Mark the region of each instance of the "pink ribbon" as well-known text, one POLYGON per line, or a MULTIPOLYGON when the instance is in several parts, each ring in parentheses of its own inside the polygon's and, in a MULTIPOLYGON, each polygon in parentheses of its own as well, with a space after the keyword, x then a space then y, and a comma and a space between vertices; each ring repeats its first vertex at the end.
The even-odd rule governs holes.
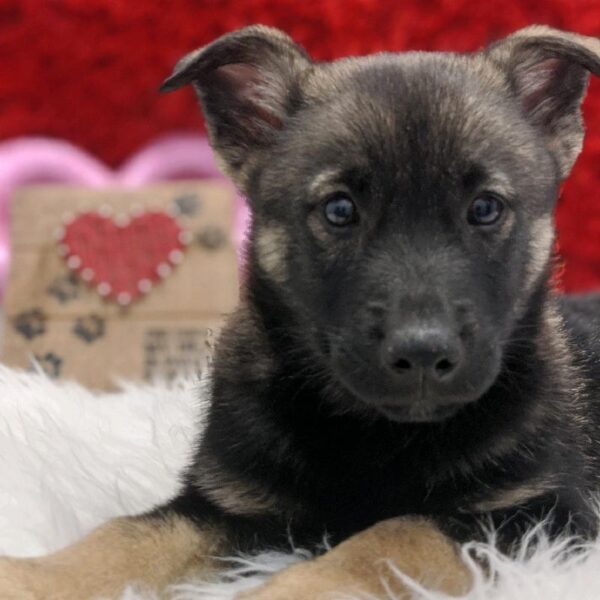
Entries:
MULTIPOLYGON (((0 143, 0 302, 5 292, 10 264, 9 218, 10 214, 9 206, 13 191, 18 187, 29 183, 54 182, 78 184, 93 187, 115 186, 134 187, 158 181, 188 178, 213 178, 224 179, 216 165, 213 154, 206 138, 194 135, 182 134, 160 138, 139 151, 117 170, 112 170, 89 154, 67 142, 42 138, 21 138, 0 143)), ((236 206, 232 236, 241 261, 243 242, 249 218, 247 206, 243 198, 237 194, 236 206)))

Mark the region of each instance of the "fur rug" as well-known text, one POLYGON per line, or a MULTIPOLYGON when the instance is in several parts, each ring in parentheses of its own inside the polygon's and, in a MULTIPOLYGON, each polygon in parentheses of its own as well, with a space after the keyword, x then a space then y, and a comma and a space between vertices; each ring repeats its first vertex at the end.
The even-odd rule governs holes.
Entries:
MULTIPOLYGON (((122 385, 122 392, 111 394, 94 394, 72 383, 53 383, 40 374, 19 373, 0 367, 0 554, 31 556, 47 553, 73 542, 94 527, 113 517, 142 511, 169 498, 177 490, 177 474, 184 464, 193 444, 194 422, 203 420, 202 387, 197 381, 182 381, 170 387, 161 385, 145 386, 122 385)), ((473 566, 477 584, 468 596, 468 600, 595 600, 600 598, 600 539, 586 551, 564 559, 561 543, 550 544, 541 537, 534 551, 528 551, 527 543, 516 560, 509 561, 495 553, 492 546, 478 545, 475 550, 488 556, 495 575, 495 584, 473 566)), ((224 600, 233 598, 236 592, 257 584, 274 571, 309 556, 305 551, 291 548, 288 554, 271 553, 253 557, 238 557, 227 560, 227 572, 221 581, 211 583, 185 582, 173 588, 173 600, 224 600)), ((153 600, 152 595, 131 587, 120 600, 153 600)), ((409 581, 416 599, 442 600, 442 596, 426 592, 409 581)), ((340 593, 339 598, 351 599, 350 595, 340 593)), ((540 534, 533 531, 528 541, 540 534)))

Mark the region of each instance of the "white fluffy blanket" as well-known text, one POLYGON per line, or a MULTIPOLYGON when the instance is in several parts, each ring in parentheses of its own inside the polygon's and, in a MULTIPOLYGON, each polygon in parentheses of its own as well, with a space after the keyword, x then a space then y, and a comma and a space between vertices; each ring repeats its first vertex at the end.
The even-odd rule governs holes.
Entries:
MULTIPOLYGON (((139 512, 167 499, 177 490, 177 474, 184 464, 191 448, 195 422, 202 417, 203 408, 199 382, 185 381, 171 387, 123 385, 121 393, 94 394, 74 384, 56 384, 39 375, 18 373, 0 366, 0 554, 31 556, 47 553, 73 542, 91 529, 114 516, 139 512)), ((533 553, 523 553, 519 560, 508 561, 494 553, 492 547, 480 546, 478 550, 489 555, 496 575, 494 584, 475 569, 477 579, 475 588, 468 595, 469 600, 598 600, 600 596, 600 540, 588 552, 564 560, 560 545, 541 542, 533 553)), ((223 600, 232 598, 238 590, 255 584, 270 573, 307 555, 297 550, 287 555, 271 554, 232 561, 228 580, 211 584, 185 582, 173 589, 173 598, 180 600, 223 600), (257 571, 261 574, 246 578, 244 574, 257 571)), ((148 600, 152 597, 132 588, 124 594, 123 600, 148 600)), ((415 599, 441 600, 441 596, 427 593, 414 584, 415 599)))

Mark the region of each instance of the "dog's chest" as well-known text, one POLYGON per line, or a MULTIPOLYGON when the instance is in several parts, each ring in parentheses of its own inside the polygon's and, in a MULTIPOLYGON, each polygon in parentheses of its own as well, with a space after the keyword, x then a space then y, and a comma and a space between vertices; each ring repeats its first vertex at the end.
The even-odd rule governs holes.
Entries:
POLYGON ((409 514, 427 514, 443 512, 459 504, 466 490, 457 490, 456 494, 448 494, 448 490, 440 491, 428 477, 427 470, 415 462, 403 458, 379 465, 365 461, 361 462, 355 455, 349 455, 331 464, 322 464, 318 467, 306 489, 312 513, 320 516, 318 520, 326 524, 328 531, 345 531, 366 526, 384 519, 409 514))

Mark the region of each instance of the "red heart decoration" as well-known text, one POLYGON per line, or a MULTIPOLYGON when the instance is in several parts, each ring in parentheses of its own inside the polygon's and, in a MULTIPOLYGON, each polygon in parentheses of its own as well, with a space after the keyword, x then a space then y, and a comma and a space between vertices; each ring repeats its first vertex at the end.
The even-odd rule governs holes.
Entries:
POLYGON ((96 289, 104 298, 126 305, 151 291, 156 283, 170 274, 174 266, 183 260, 185 248, 190 236, 171 215, 163 212, 146 212, 132 217, 122 216, 114 219, 96 212, 84 212, 68 222, 59 233, 59 250, 64 257, 69 268, 75 272, 88 284, 96 289))

